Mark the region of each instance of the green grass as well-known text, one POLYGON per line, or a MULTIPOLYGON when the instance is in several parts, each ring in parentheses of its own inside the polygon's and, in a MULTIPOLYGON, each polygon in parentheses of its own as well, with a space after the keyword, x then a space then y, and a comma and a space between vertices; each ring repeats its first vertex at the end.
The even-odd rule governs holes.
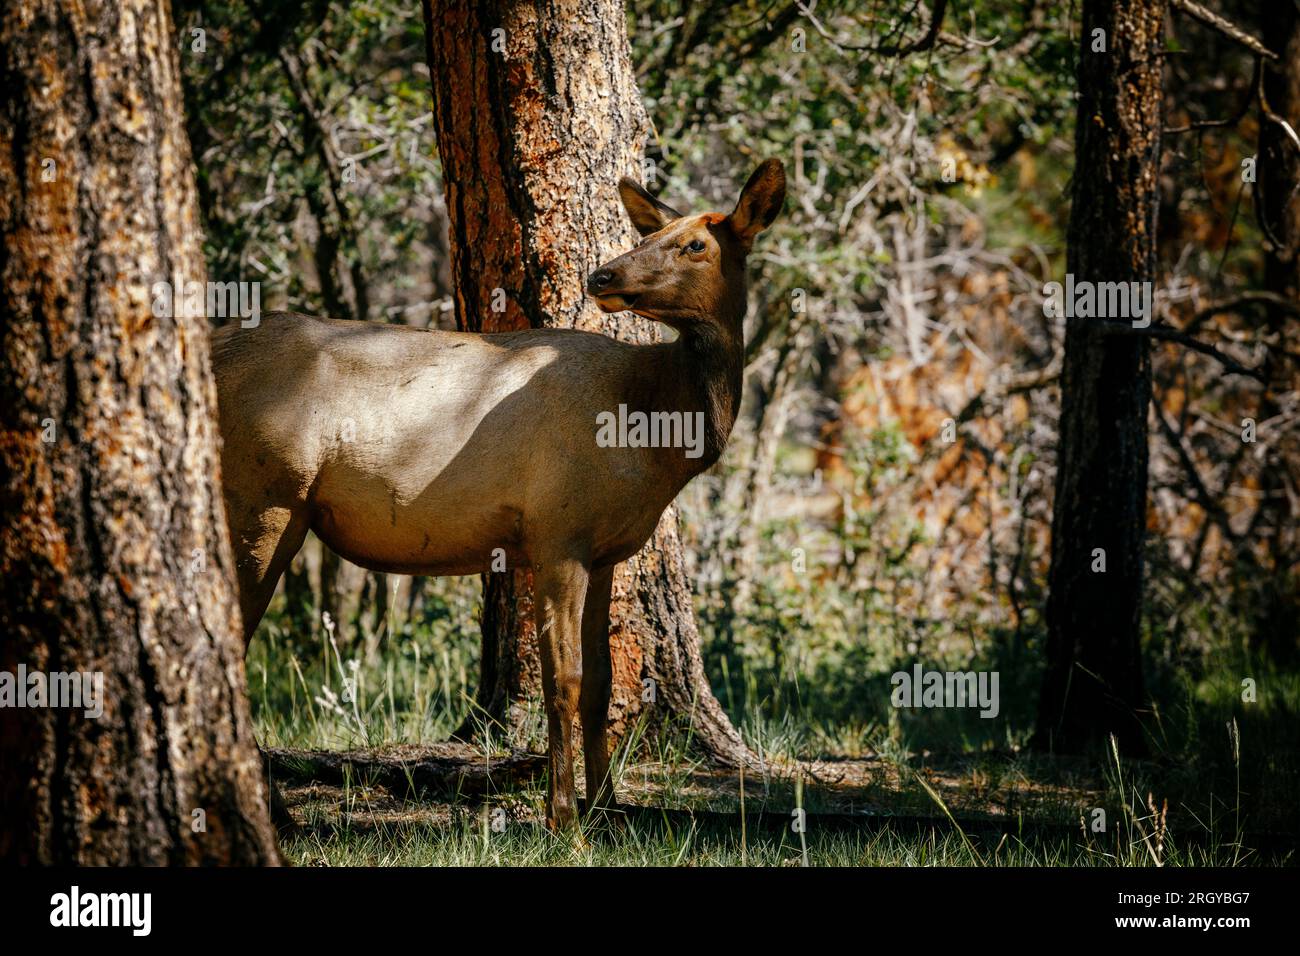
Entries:
MULTIPOLYGON (((309 832, 289 838, 283 848, 296 865, 361 866, 926 866, 1154 866, 1153 845, 1138 832, 1109 844, 1088 842, 1080 837, 1031 838, 967 835, 958 831, 887 825, 854 832, 839 828, 821 833, 812 817, 802 847, 799 835, 788 828, 779 836, 768 830, 742 832, 739 817, 726 826, 711 822, 677 824, 642 819, 615 827, 588 827, 582 841, 551 833, 534 821, 512 821, 494 831, 489 813, 461 806, 443 823, 402 823, 354 828, 344 825, 325 833, 309 832)), ((1165 866, 1287 865, 1294 862, 1289 854, 1243 855, 1230 846, 1208 846, 1165 839, 1158 860, 1165 866)))
MULTIPOLYGON (((551 834, 540 823, 545 781, 483 801, 386 792, 375 786, 315 787, 288 792, 305 827, 284 845, 289 858, 300 865, 901 865, 1074 866, 1293 865, 1300 777, 1300 678, 1230 646, 1191 663, 1148 661, 1148 684, 1156 705, 1147 719, 1152 754, 1140 761, 1103 751, 1085 758, 1053 758, 1024 750, 1032 714, 1032 683, 1005 634, 986 638, 978 665, 1018 675, 1018 685, 1003 684, 1004 714, 990 722, 960 711, 899 712, 885 706, 888 656, 876 655, 877 667, 836 667, 833 653, 800 670, 796 655, 774 663, 714 639, 705 652, 717 670, 713 686, 752 749, 769 763, 767 778, 746 777, 744 814, 736 779, 704 766, 681 734, 633 732, 615 757, 619 798, 643 809, 619 827, 590 826, 582 843, 551 834), (796 805, 810 814, 803 840, 787 823, 796 805), (1088 825, 1098 808, 1106 813, 1106 832, 1093 834, 1088 825), (1241 680, 1255 680, 1257 700, 1242 701, 1241 680), (1023 821, 1024 826, 989 828, 989 818, 1023 821), (870 821, 845 825, 845 814, 866 812, 870 821), (909 822, 882 824, 880 816, 904 815, 909 822), (655 807, 678 811, 656 819, 655 807)), ((477 580, 450 579, 430 585, 420 614, 408 621, 395 613, 363 639, 349 640, 321 625, 308 635, 292 629, 277 606, 264 623, 248 655, 249 687, 259 739, 265 746, 338 749, 438 743, 471 715, 478 667, 477 580)), ((541 714, 532 714, 530 738, 541 749, 541 714)))
MULTIPOLYGON (((297 865, 363 866, 805 866, 798 838, 754 840, 743 848, 735 832, 695 828, 674 832, 662 827, 630 827, 616 839, 590 841, 582 848, 535 827, 485 835, 482 828, 468 821, 453 828, 410 827, 379 833, 336 835, 323 840, 315 837, 295 838, 285 846, 287 856, 297 865)), ((1014 840, 981 855, 972 850, 959 835, 885 830, 868 835, 849 834, 807 835, 806 866, 1081 866, 1150 865, 1141 847, 1133 847, 1122 858, 1091 852, 1065 842, 1028 844, 1014 840)), ((1230 866, 1231 858, 1195 850, 1166 855, 1166 866, 1230 866)))
POLYGON ((317 619, 310 634, 293 628, 278 597, 252 642, 246 661, 248 685, 260 741, 264 746, 343 749, 388 743, 423 743, 445 740, 471 712, 479 664, 476 610, 478 587, 476 578, 447 578, 426 596, 419 618, 406 619, 393 610, 368 639, 354 638, 351 627, 327 626, 317 619))

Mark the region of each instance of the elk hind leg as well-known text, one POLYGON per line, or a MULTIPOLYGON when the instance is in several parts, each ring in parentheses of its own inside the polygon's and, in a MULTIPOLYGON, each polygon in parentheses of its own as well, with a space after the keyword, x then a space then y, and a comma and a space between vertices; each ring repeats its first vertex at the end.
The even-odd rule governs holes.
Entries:
POLYGON ((609 755, 607 737, 609 703, 611 698, 612 672, 609 638, 609 612, 613 570, 612 566, 591 571, 582 616, 582 677, 580 703, 588 811, 599 811, 613 806, 614 791, 609 772, 609 755))

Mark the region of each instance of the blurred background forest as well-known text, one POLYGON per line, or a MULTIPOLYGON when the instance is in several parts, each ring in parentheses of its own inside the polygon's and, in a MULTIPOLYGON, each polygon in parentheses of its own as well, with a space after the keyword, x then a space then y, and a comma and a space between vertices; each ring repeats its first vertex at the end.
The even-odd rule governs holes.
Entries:
MULTIPOLYGON (((790 180, 786 211, 752 256, 745 404, 723 461, 689 486, 678 503, 711 687, 748 742, 761 753, 850 758, 900 748, 1016 752, 1028 742, 1040 683, 1064 321, 1045 316, 1043 284, 1063 277, 1074 144, 1078 10, 1050 0, 975 0, 953 5, 931 47, 908 56, 864 56, 866 46, 900 42, 914 4, 883 2, 629 2, 627 28, 651 129, 645 181, 679 209, 726 209, 758 159, 783 157, 790 180), (949 711, 901 713, 889 706, 889 674, 919 659, 931 667, 997 669, 1003 678, 1000 718, 980 722, 949 711)), ((1259 152, 1258 117, 1244 108, 1258 79, 1251 53, 1219 32, 1183 18, 1168 35, 1164 151, 1159 173, 1158 320, 1208 338, 1245 367, 1271 365, 1272 389, 1176 342, 1155 342, 1142 652, 1152 711, 1143 722, 1171 766, 1196 750, 1199 768, 1240 769, 1238 746, 1257 754, 1254 795, 1294 793, 1294 724, 1300 684, 1296 661, 1297 404, 1294 319, 1251 293, 1266 288, 1264 234, 1242 163, 1259 152), (1278 441, 1243 443, 1242 419, 1264 420, 1278 441), (1270 688, 1253 711, 1240 703, 1243 677, 1270 688)), ((182 38, 206 30, 206 52, 182 51, 188 127, 196 163, 210 275, 262 281, 262 307, 454 329, 447 228, 419 6, 395 1, 179 3, 175 15, 182 38)), ((311 542, 294 564, 249 656, 249 690, 263 743, 337 747, 442 740, 469 715, 478 673, 478 579, 414 579, 361 572, 311 542)), ((1216 7, 1256 36, 1269 36, 1268 4, 1230 1, 1216 7)))

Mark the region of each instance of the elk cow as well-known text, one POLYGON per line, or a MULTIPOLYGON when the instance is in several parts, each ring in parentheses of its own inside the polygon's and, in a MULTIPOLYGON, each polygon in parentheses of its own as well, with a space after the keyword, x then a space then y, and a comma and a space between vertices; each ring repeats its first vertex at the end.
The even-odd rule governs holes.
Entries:
POLYGON ((247 641, 260 621, 279 579, 311 530, 337 554, 372 571, 418 575, 481 574, 503 555, 510 566, 532 568, 549 744, 548 826, 562 829, 575 823, 573 723, 580 712, 590 807, 606 806, 612 799, 605 732, 611 689, 608 618, 613 567, 639 551, 682 486, 718 459, 733 426, 741 396, 747 254, 756 235, 773 222, 784 202, 785 178, 781 162, 769 159, 752 174, 731 214, 683 216, 625 178, 618 191, 642 242, 589 276, 586 291, 604 312, 628 311, 670 325, 679 334, 673 342, 639 345, 579 330, 543 329, 482 335, 271 312, 254 328, 223 326, 212 339, 218 393, 225 497, 247 641), (624 424, 638 414, 664 426, 653 443, 637 429, 604 427, 617 415, 624 424))

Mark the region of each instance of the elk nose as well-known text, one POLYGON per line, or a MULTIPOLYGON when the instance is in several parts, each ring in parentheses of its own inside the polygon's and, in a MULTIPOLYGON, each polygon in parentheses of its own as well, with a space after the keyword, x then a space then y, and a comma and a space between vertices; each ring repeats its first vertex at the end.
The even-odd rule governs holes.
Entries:
POLYGON ((597 295, 604 291, 611 283, 615 277, 613 270, 607 269, 601 269, 591 274, 587 281, 587 289, 590 294, 597 295))

